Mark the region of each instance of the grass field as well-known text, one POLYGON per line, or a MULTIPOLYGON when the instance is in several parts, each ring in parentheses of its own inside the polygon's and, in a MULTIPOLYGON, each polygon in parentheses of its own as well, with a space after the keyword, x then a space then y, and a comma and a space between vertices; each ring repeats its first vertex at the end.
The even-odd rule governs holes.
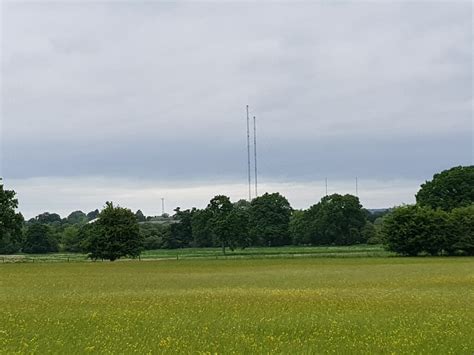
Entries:
MULTIPOLYGON (((273 247, 255 247, 243 249, 228 250, 224 256, 221 248, 198 248, 166 249, 152 250, 144 251, 141 255, 141 260, 188 259, 215 259, 270 258, 321 257, 374 257, 393 256, 396 254, 386 251, 382 245, 354 245, 352 246, 295 246, 273 247)), ((77 262, 90 261, 85 254, 73 253, 52 253, 48 254, 31 254, 9 255, 0 255, 0 263, 23 262, 77 262)))
POLYGON ((196 259, 102 263, 0 263, 0 353, 139 353, 162 352, 203 353, 265 353, 269 352, 292 353, 407 353, 472 354, 474 350, 474 258, 294 258, 232 259, 228 260, 196 259))

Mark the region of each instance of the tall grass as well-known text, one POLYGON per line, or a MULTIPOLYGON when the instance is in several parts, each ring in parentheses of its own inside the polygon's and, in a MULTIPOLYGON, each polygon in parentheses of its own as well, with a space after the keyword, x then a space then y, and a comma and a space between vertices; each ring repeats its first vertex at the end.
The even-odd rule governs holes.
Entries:
POLYGON ((474 347, 474 258, 388 258, 342 258, 248 259, 228 260, 198 259, 108 263, 54 263, 0 264, 0 353, 54 353, 63 354, 86 353, 307 353, 383 353, 472 354, 474 347))

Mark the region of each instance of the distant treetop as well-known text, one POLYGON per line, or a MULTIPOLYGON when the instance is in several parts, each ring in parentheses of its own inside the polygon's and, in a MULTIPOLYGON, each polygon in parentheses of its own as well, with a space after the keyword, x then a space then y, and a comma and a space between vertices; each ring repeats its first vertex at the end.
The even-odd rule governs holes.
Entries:
POLYGON ((440 208, 449 211, 455 208, 468 206, 474 203, 474 166, 458 166, 441 172, 434 175, 432 180, 424 183, 419 191, 416 195, 417 204, 433 208, 440 208))

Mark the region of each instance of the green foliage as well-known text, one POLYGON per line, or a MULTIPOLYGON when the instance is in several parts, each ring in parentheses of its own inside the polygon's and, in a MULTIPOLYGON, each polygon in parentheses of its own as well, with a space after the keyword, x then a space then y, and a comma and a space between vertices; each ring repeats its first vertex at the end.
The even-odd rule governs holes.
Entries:
POLYGON ((307 245, 312 243, 307 232, 307 226, 308 222, 306 213, 302 210, 294 210, 291 216, 289 226, 289 232, 293 245, 307 245))
POLYGON ((95 227, 88 236, 84 244, 85 251, 89 253, 89 257, 93 259, 106 259, 113 261, 122 257, 138 257, 143 247, 143 239, 139 232, 139 226, 134 213, 130 210, 125 208, 113 206, 112 202, 107 202, 105 208, 100 212, 98 221, 94 223, 95 227))
POLYGON ((450 221, 449 228, 451 245, 448 246, 448 251, 452 253, 460 253, 470 255, 474 255, 474 204, 461 208, 453 209, 450 214, 450 221))
POLYGON ((383 237, 388 249, 404 255, 417 255, 421 253, 426 253, 432 255, 474 254, 474 166, 458 166, 434 175, 433 179, 423 184, 416 196, 417 205, 399 207, 383 218, 382 231, 383 237))
POLYGON ((151 222, 145 223, 140 223, 139 227, 140 233, 144 241, 144 250, 150 250, 163 248, 165 244, 170 238, 170 226, 166 224, 155 223, 151 222))
POLYGON ((474 201, 474 166, 458 166, 434 175, 432 180, 421 185, 421 188, 416 195, 417 204, 433 208, 440 208, 448 211, 452 209, 471 205, 474 201))
POLYGON ((449 239, 449 230, 448 226, 449 216, 447 212, 440 210, 434 210, 428 207, 424 207, 416 205, 399 207, 395 209, 384 219, 383 230, 384 238, 388 249, 403 255, 415 256, 423 252, 432 255, 438 255, 449 250, 452 243, 449 239))
POLYGON ((94 219, 98 218, 98 216, 100 212, 98 209, 95 210, 88 213, 87 214, 86 216, 88 221, 94 220, 94 219))
POLYGON ((22 225, 24 220, 22 215, 16 212, 18 205, 18 201, 15 197, 16 193, 12 190, 5 190, 0 180, 0 254, 9 254, 17 252, 20 249, 22 241, 22 225))
POLYGON ((204 209, 195 211, 192 217, 192 228, 193 246, 198 247, 209 247, 214 246, 211 228, 211 224, 212 212, 208 208, 204 209))
POLYGON ((361 233, 362 239, 368 243, 369 244, 378 244, 382 241, 381 240, 377 232, 377 230, 373 223, 369 222, 368 220, 362 229, 361 233))
POLYGON ((390 212, 390 209, 379 209, 381 210, 377 210, 367 211, 367 220, 371 222, 372 223, 374 223, 377 219, 382 218, 390 212))
POLYGON ((28 226, 27 231, 26 229, 24 244, 22 250, 26 253, 36 254, 54 252, 58 251, 58 241, 54 238, 48 225, 37 222, 28 226))
POLYGON ((291 207, 287 199, 278 193, 267 193, 256 198, 251 201, 251 205, 249 211, 249 234, 251 239, 258 245, 265 245, 269 246, 286 245, 291 243, 289 232, 289 224, 292 211, 291 207))
POLYGON ((146 221, 146 217, 145 216, 141 210, 137 210, 135 214, 136 218, 138 222, 142 222, 146 221))
POLYGON ((236 204, 233 208, 225 220, 228 225, 230 230, 229 244, 235 247, 246 248, 253 244, 249 234, 249 210, 248 206, 240 204, 236 204))
POLYGON ((307 226, 306 232, 308 241, 309 239, 313 245, 348 245, 362 243, 367 241, 362 233, 363 228, 366 224, 366 212, 363 210, 358 198, 348 194, 344 195, 334 194, 332 195, 323 197, 319 203, 313 206, 306 212, 307 226))
POLYGON ((81 244, 82 240, 79 227, 75 225, 71 225, 73 226, 68 226, 63 230, 61 234, 61 238, 62 250, 69 252, 81 252, 82 250, 81 244))
POLYGON ((40 214, 35 218, 35 222, 37 222, 43 224, 53 224, 57 225, 61 224, 61 218, 59 214, 55 213, 43 212, 45 213, 40 214))
POLYGON ((190 210, 188 209, 182 211, 179 207, 175 209, 174 221, 179 222, 171 224, 171 227, 169 239, 165 241, 164 246, 166 248, 179 248, 186 247, 191 245, 193 240, 192 227, 192 217, 196 210, 194 208, 190 210))
POLYGON ((75 211, 68 215, 67 219, 67 223, 72 224, 77 224, 81 225, 86 223, 88 222, 88 218, 85 213, 84 213, 81 211, 75 211))
POLYGON ((228 196, 219 195, 212 198, 206 209, 210 212, 209 228, 214 241, 217 245, 221 245, 224 252, 226 247, 230 247, 232 250, 235 246, 235 235, 233 229, 236 227, 233 223, 235 219, 230 218, 233 208, 232 204, 228 196))

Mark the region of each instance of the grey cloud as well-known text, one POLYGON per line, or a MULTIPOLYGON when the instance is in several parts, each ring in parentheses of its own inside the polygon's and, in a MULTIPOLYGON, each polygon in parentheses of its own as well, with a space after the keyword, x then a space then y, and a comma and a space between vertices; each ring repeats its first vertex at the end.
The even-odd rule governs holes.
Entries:
POLYGON ((267 179, 308 180, 326 175, 341 177, 357 175, 409 178, 428 178, 435 170, 453 165, 472 163, 472 4, 467 2, 451 3, 285 3, 281 4, 227 3, 19 3, 7 2, 3 12, 2 69, 3 106, 2 111, 3 175, 18 178, 45 176, 125 175, 131 178, 154 176, 171 179, 213 178, 218 175, 235 181, 245 176, 245 104, 249 103, 259 120, 262 172, 267 179))

